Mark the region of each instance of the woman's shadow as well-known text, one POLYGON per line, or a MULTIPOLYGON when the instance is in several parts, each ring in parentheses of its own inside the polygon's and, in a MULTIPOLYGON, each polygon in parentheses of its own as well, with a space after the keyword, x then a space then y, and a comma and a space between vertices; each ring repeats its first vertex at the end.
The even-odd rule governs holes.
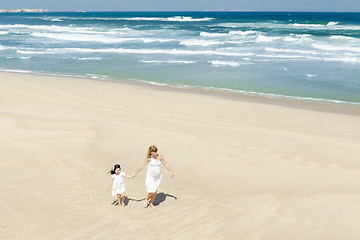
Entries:
POLYGON ((153 203, 154 206, 158 206, 159 205, 166 200, 167 197, 170 197, 175 199, 176 201, 177 199, 177 197, 173 195, 162 193, 164 192, 161 192, 157 194, 155 199, 153 203))

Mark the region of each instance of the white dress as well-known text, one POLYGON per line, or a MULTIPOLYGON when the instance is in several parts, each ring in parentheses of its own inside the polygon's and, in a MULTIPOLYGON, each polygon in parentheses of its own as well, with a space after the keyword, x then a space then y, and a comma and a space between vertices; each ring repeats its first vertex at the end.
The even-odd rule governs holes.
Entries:
POLYGON ((161 182, 162 178, 161 168, 160 167, 162 162, 155 159, 151 156, 151 161, 149 161, 148 166, 148 168, 145 183, 146 189, 148 193, 155 193, 159 187, 161 182))
POLYGON ((119 172, 121 173, 119 175, 113 174, 112 173, 111 177, 113 180, 112 196, 114 196, 118 194, 123 194, 121 193, 125 192, 125 185, 124 176, 127 175, 123 172, 119 172))

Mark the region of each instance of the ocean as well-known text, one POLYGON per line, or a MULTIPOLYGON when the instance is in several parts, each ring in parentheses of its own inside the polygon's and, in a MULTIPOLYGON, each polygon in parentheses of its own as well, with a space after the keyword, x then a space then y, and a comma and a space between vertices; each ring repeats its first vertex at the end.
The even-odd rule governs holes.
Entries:
POLYGON ((228 91, 274 98, 289 98, 307 101, 317 101, 343 104, 360 105, 360 13, 313 13, 291 12, 87 12, 83 13, 65 12, 0 14, 0 71, 88 77, 100 80, 127 80, 177 88, 198 88, 214 91, 228 91))

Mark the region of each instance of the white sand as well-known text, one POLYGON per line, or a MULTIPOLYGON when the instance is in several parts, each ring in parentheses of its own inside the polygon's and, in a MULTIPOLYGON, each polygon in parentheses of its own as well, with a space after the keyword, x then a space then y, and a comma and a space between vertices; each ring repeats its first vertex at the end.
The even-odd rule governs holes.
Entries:
POLYGON ((208 95, 108 82, 22 74, 0 73, 0 239, 35 239, 87 240, 94 239, 267 239, 275 240, 287 239, 360 239, 360 108, 353 108, 349 112, 345 107, 324 105, 325 112, 305 107, 300 108, 301 103, 268 104, 257 101, 245 101, 208 95), (159 190, 158 206, 153 209, 143 209, 144 199, 146 194, 144 184, 146 168, 134 179, 126 179, 128 204, 125 208, 111 206, 113 198, 106 190, 109 178, 106 174, 115 163, 120 163, 127 174, 132 174, 143 161, 148 147, 152 144, 156 145, 176 174, 172 180, 169 173, 163 166, 163 181, 159 190))

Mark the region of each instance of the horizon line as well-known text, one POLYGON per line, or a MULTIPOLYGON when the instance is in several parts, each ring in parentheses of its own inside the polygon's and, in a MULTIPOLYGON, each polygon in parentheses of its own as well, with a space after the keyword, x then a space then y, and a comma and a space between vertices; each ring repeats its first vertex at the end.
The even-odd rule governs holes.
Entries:
MULTIPOLYGON (((67 12, 77 12, 81 13, 92 12, 287 12, 308 13, 308 12, 315 13, 360 13, 360 11, 329 11, 309 10, 305 11, 303 10, 261 10, 231 9, 227 10, 223 9, 217 10, 84 10, 80 9, 74 10, 55 10, 43 9, 48 11, 44 12, 37 12, 40 13, 46 13, 67 12)), ((14 9, 0 9, 3 10, 9 10, 24 9, 22 8, 18 8, 14 9)), ((38 13, 36 12, 29 12, 32 13, 38 13)))

